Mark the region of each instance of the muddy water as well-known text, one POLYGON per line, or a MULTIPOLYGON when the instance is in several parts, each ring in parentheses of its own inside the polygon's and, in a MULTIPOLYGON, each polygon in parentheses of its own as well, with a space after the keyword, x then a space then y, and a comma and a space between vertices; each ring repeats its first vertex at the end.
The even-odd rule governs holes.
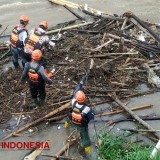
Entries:
MULTIPOLYGON (((18 18, 23 14, 28 15, 30 19, 30 24, 27 26, 29 30, 33 27, 38 25, 40 21, 45 20, 49 22, 50 27, 62 22, 70 20, 76 18, 72 14, 67 11, 62 7, 57 7, 59 6, 52 5, 46 0, 0 0, 0 22, 3 26, 0 29, 0 33, 8 26, 7 31, 6 29, 5 34, 10 34, 11 29, 18 23, 18 18)), ((160 1, 158 0, 131 0, 133 1, 127 0, 78 0, 80 1, 73 0, 73 2, 81 4, 87 3, 89 6, 112 14, 115 13, 120 15, 125 12, 130 10, 143 19, 148 19, 153 22, 160 23, 160 1)), ((70 132, 65 130, 62 124, 60 125, 49 125, 43 124, 40 126, 38 126, 39 132, 31 137, 28 134, 28 130, 23 133, 23 137, 9 139, 8 141, 43 141, 50 140, 50 150, 43 151, 43 153, 47 153, 53 155, 62 147, 66 139, 70 132)), ((160 93, 155 93, 155 94, 143 96, 138 98, 134 98, 130 100, 129 107, 142 105, 149 104, 153 104, 153 107, 154 108, 135 112, 139 115, 144 115, 152 113, 160 114, 160 100, 159 102, 160 93)), ((20 160, 30 151, 26 150, 17 150, 5 151, 0 148, 0 159, 11 160, 20 160)), ((93 144, 95 140, 95 134, 100 128, 100 127, 106 125, 103 121, 102 123, 96 123, 95 127, 92 123, 89 127, 92 140, 93 144), (96 126, 96 132, 95 130, 96 126)), ((114 131, 119 132, 117 128, 126 127, 126 128, 135 127, 134 123, 120 123, 113 128, 114 131)), ((150 121, 148 122, 154 129, 160 129, 159 121, 150 121)), ((95 110, 103 110, 108 111, 108 106, 106 103, 105 105, 97 106, 95 110)), ((118 118, 124 115, 117 115, 119 116, 107 117, 101 117, 101 120, 111 119, 118 118)), ((77 157, 77 159, 81 159, 77 153, 76 146, 75 149, 72 151, 73 155, 77 157)), ((39 160, 45 160, 48 158, 40 157, 39 160)), ((1 132, 1 136, 3 136, 4 132, 1 132)), ((82 16, 84 15, 80 13, 82 16)))
MULTIPOLYGON (((73 19, 74 18, 76 18, 70 13, 62 7, 54 6, 56 5, 51 5, 51 3, 46 0, 0 0, 0 22, 3 26, 0 30, 0 32, 8 26, 8 28, 6 32, 6 34, 10 33, 10 31, 18 22, 18 18, 23 14, 28 15, 30 19, 30 23, 27 27, 29 29, 37 25, 40 21, 45 20, 49 21, 49 26, 53 26, 57 24, 58 23, 73 19)), ((160 16, 159 18, 160 12, 159 8, 160 6, 160 1, 158 0, 141 0, 143 1, 135 0, 113 0, 115 1, 109 0, 81 0, 75 1, 77 0, 71 0, 74 2, 80 4, 84 4, 86 3, 91 7, 104 11, 104 12, 113 14, 114 13, 120 15, 127 11, 131 10, 139 16, 144 19, 148 19, 152 21, 157 23, 160 22, 160 16)))

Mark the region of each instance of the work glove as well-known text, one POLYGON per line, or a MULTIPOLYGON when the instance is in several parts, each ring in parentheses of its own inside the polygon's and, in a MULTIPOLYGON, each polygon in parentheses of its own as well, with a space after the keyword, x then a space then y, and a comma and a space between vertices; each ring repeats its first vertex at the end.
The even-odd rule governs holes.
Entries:
POLYGON ((83 84, 86 79, 87 79, 87 75, 84 75, 81 80, 80 83, 81 84, 83 84))
POLYGON ((64 127, 67 128, 69 127, 69 123, 66 121, 65 120, 64 127))
POLYGON ((48 73, 47 76, 49 78, 51 78, 55 75, 52 73, 48 73))

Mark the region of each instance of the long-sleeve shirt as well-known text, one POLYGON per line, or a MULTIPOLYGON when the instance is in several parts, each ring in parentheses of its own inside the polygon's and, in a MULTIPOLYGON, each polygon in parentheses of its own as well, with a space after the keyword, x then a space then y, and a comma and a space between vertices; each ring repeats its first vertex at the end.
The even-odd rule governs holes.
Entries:
MULTIPOLYGON (((46 31, 39 27, 37 27, 37 31, 38 30, 42 33, 44 33, 44 35, 43 34, 39 40, 39 42, 41 45, 45 43, 49 43, 50 40, 49 39, 48 35, 45 34, 46 32, 46 31)), ((33 28, 33 30, 32 28, 30 32, 29 35, 34 34, 34 32, 36 28, 33 28)))
POLYGON ((27 32, 26 31, 22 31, 19 35, 19 40, 23 42, 24 45, 25 40, 27 37, 27 32))
MULTIPOLYGON (((28 75, 29 69, 31 68, 36 69, 39 64, 37 63, 31 62, 27 62, 25 65, 22 75, 22 79, 25 79, 28 75)), ((52 80, 46 76, 45 72, 44 71, 44 67, 42 66, 41 65, 37 72, 37 74, 41 76, 44 81, 49 84, 52 84, 52 80)))
MULTIPOLYGON (((42 33, 43 33, 43 34, 40 38, 38 42, 40 45, 45 47, 46 44, 50 43, 50 41, 48 35, 44 34, 47 32, 46 31, 39 27, 37 27, 32 29, 31 29, 29 33, 29 35, 30 35, 34 34, 35 30, 37 30, 42 33)), ((33 50, 30 48, 26 46, 24 48, 25 53, 27 53, 32 54, 33 50)))
POLYGON ((20 34, 19 32, 18 39, 19 41, 23 42, 23 45, 25 45, 25 39, 27 38, 28 34, 27 30, 25 29, 26 28, 21 25, 18 25, 16 26, 18 31, 24 29, 26 30, 23 30, 20 34))

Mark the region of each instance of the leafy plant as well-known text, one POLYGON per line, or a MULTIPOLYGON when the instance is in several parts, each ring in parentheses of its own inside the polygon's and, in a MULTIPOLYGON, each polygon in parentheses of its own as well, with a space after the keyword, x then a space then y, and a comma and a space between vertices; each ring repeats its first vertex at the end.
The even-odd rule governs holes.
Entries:
MULTIPOLYGON (((100 135, 100 140, 101 138, 102 143, 98 149, 98 153, 100 157, 101 160, 148 160, 151 153, 154 147, 153 146, 147 147, 141 146, 140 144, 132 143, 125 142, 123 138, 122 140, 122 137, 112 137, 111 135, 104 133, 106 134, 100 135)), ((160 160, 160 153, 158 153, 156 157, 153 159, 151 160, 160 160)))

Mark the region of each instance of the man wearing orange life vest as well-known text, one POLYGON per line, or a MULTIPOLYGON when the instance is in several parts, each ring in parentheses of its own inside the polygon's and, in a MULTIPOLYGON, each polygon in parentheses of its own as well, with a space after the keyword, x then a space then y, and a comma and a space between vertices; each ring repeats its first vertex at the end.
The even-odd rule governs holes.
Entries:
POLYGON ((22 65, 24 68, 24 42, 27 37, 28 33, 25 27, 26 27, 29 22, 29 18, 27 16, 23 15, 20 18, 20 24, 14 27, 14 29, 12 31, 10 39, 11 45, 11 52, 13 56, 12 55, 12 60, 13 64, 16 69, 19 68, 18 57, 20 56, 22 59, 22 65))
POLYGON ((35 105, 39 105, 39 106, 44 104, 46 95, 45 88, 45 83, 52 84, 52 80, 51 79, 47 77, 46 73, 44 72, 44 68, 39 62, 41 59, 42 55, 42 51, 40 50, 34 50, 32 54, 32 61, 26 63, 22 74, 22 79, 25 79, 27 77, 29 78, 30 90, 32 98, 34 101, 35 105))
MULTIPOLYGON (((77 86, 74 92, 74 95, 72 101, 72 110, 68 115, 69 118, 72 124, 76 126, 76 127, 80 133, 81 140, 81 144, 83 148, 87 154, 90 154, 91 150, 91 143, 90 138, 88 132, 88 124, 90 120, 94 120, 94 113, 92 109, 85 103, 86 97, 83 91, 82 90, 83 81, 87 80, 86 79, 86 76, 83 76, 82 80, 80 82, 77 86)), ((64 128, 68 128, 69 125, 67 121, 66 121, 64 126, 66 127, 64 128)))
MULTIPOLYGON (((46 34, 46 30, 48 29, 48 23, 46 21, 42 21, 39 25, 39 26, 31 30, 29 36, 26 38, 25 43, 24 52, 25 50, 25 56, 26 62, 32 61, 31 60, 31 56, 32 52, 36 49, 43 50, 48 43, 50 43, 50 45, 54 46, 55 43, 51 42, 50 42, 49 38, 46 34)), ((42 65, 45 67, 45 64, 42 65)), ((41 60, 42 62, 42 59, 41 60)))

